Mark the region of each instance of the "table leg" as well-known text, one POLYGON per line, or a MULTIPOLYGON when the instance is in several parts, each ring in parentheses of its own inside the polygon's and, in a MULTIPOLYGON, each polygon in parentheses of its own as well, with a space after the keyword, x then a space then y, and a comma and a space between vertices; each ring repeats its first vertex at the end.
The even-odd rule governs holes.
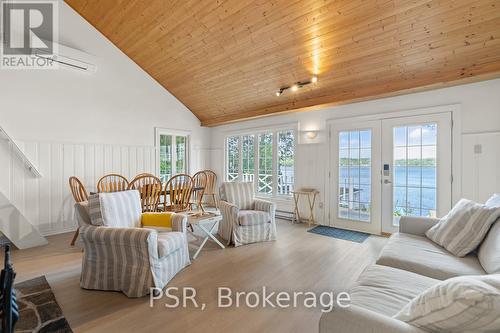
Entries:
POLYGON ((205 229, 201 224, 199 225, 202 230, 206 233, 207 233, 208 237, 210 238, 216 243, 223 249, 226 247, 212 234, 212 233, 216 226, 218 225, 219 221, 218 221, 214 223, 210 229, 210 230, 205 229))
POLYGON ((312 203, 311 200, 311 195, 308 195, 308 199, 310 211, 310 216, 308 226, 310 227, 314 222, 314 208, 316 197, 316 192, 314 192, 312 200, 312 203))
POLYGON ((293 196, 295 204, 294 215, 294 220, 298 222, 299 224, 301 221, 301 219, 299 211, 299 195, 298 195, 294 193, 293 196))
POLYGON ((208 240, 209 240, 209 238, 216 242, 220 247, 224 249, 225 247, 217 238, 213 236, 212 232, 215 228, 218 225, 219 221, 215 221, 208 231, 202 224, 198 224, 198 225, 203 231, 207 236, 204 239, 202 243, 195 253, 192 259, 196 259, 208 240))

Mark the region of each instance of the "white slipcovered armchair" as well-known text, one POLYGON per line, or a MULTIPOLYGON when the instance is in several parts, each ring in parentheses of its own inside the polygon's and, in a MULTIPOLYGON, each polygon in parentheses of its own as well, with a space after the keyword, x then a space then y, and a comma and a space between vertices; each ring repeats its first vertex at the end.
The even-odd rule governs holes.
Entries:
POLYGON ((172 213, 162 213, 156 216, 156 220, 162 220, 164 227, 158 229, 162 231, 172 229, 168 232, 159 232, 152 227, 142 227, 141 219, 145 218, 142 213, 139 192, 135 190, 121 192, 107 193, 100 193, 90 197, 88 203, 79 203, 75 205, 77 218, 80 226, 80 235, 84 248, 80 286, 85 289, 106 290, 120 291, 129 297, 139 297, 147 295, 153 287, 163 289, 168 282, 181 270, 190 264, 187 239, 186 235, 187 219, 184 215, 172 213))
POLYGON ((220 208, 223 218, 219 226, 219 235, 228 242, 238 246, 251 243, 266 241, 276 240, 277 235, 275 219, 276 204, 267 201, 254 198, 254 187, 253 183, 224 182, 221 187, 220 192, 221 199, 220 208))

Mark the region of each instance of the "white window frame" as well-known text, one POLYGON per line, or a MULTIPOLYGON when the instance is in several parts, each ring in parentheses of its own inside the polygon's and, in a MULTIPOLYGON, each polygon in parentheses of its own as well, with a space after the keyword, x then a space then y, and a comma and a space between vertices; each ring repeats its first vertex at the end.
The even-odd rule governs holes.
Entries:
POLYGON ((190 170, 190 158, 191 148, 190 141, 191 131, 178 130, 163 128, 155 127, 155 148, 156 152, 155 165, 156 163, 155 169, 158 176, 160 175, 160 135, 167 135, 172 136, 172 142, 173 146, 172 153, 172 176, 177 175, 175 168, 177 160, 176 137, 186 137, 186 161, 185 172, 189 174, 190 170))
POLYGON ((296 162, 298 123, 292 123, 288 124, 284 124, 268 127, 249 128, 236 131, 227 132, 224 137, 224 181, 227 181, 228 169, 228 159, 227 138, 238 136, 239 166, 238 170, 239 182, 243 173, 243 162, 242 146, 243 142, 242 137, 248 135, 254 135, 254 192, 257 197, 274 198, 290 199, 293 195, 278 194, 278 132, 291 131, 294 133, 294 183, 296 179, 296 162), (259 134, 273 133, 273 164, 272 166, 273 174, 272 195, 258 192, 259 152, 259 134))

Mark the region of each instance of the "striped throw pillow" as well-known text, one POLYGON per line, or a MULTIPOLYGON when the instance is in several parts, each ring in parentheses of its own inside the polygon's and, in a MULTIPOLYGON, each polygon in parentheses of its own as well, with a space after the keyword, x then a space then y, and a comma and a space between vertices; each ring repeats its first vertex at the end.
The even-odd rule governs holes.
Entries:
POLYGON ((88 208, 90 220, 92 225, 99 226, 103 226, 104 224, 101 209, 99 195, 99 193, 95 194, 93 194, 89 196, 88 203, 88 208))
POLYGON ((89 197, 89 213, 92 224, 97 226, 116 227, 141 227, 141 218, 142 212, 139 193, 137 190, 130 190, 128 191, 95 194, 89 197))
POLYGON ((455 277, 441 282, 423 292, 407 304, 394 318, 408 323, 429 332, 468 332, 472 333, 491 332, 500 332, 500 274, 494 275, 470 276, 455 277))
POLYGON ((431 240, 440 245, 456 256, 463 257, 477 248, 485 237, 492 224, 500 217, 500 207, 490 207, 465 199, 461 199, 446 216, 441 219, 438 223, 426 232, 426 236, 431 240))

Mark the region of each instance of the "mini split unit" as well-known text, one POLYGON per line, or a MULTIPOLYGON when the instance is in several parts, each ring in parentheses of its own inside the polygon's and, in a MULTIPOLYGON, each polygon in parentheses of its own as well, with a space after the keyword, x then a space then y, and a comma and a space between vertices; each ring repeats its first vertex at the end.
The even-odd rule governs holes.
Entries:
POLYGON ((41 49, 33 49, 32 55, 39 58, 47 59, 59 65, 63 68, 71 69, 76 70, 92 73, 96 72, 97 68, 98 67, 94 64, 96 59, 92 56, 79 50, 62 45, 58 44, 54 46, 55 51, 51 54, 41 49))
MULTIPOLYGON (((50 61, 56 64, 61 68, 82 71, 82 72, 93 73, 97 71, 96 61, 95 57, 82 51, 67 46, 52 42, 42 40, 44 44, 52 43, 53 47, 53 52, 48 52, 41 48, 35 48, 31 49, 31 54, 26 55, 36 58, 39 58, 50 61)), ((3 39, 0 38, 0 43, 5 43, 3 39)))

